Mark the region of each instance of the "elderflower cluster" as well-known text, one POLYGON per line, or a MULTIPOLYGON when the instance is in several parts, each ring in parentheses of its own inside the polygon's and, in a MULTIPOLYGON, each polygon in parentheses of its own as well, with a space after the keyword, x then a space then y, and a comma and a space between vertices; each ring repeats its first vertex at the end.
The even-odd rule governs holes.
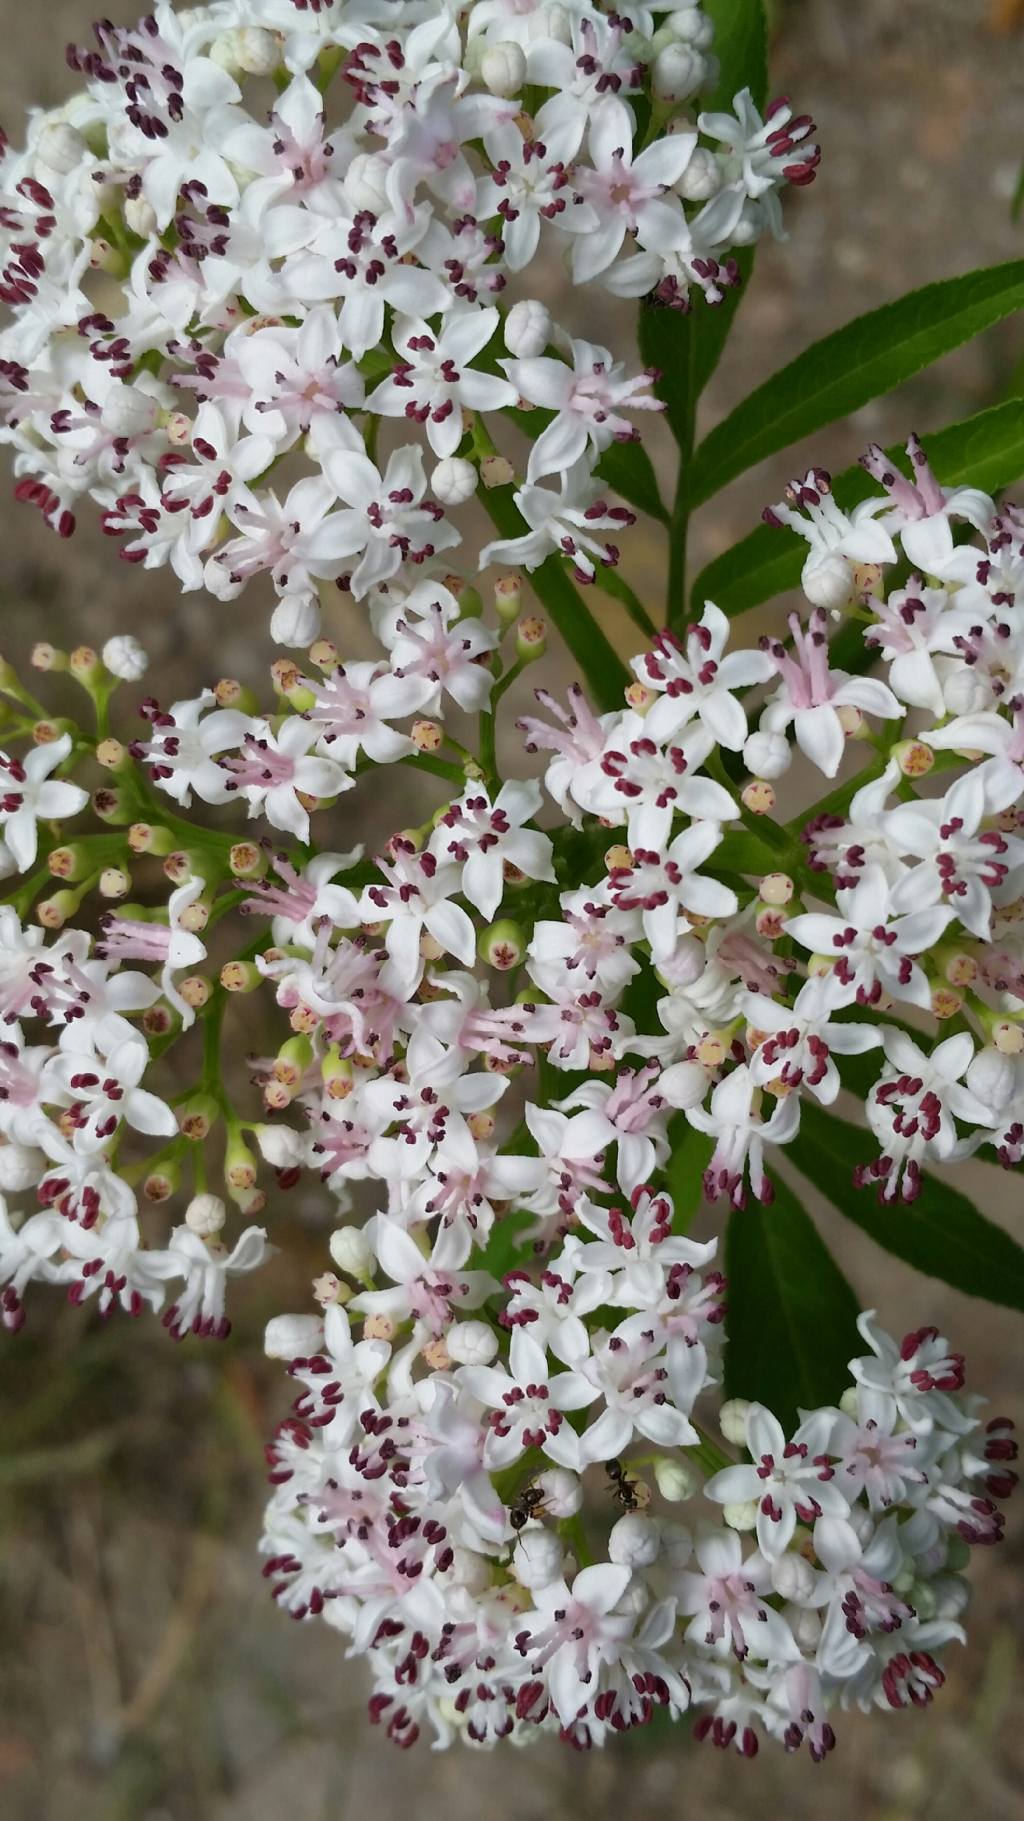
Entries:
POLYGON ((961 1399, 962 1362, 926 1327, 896 1346, 862 1318, 870 1349, 841 1408, 808 1413, 790 1441, 761 1404, 722 1412, 721 1433, 752 1458, 732 1465, 697 1420, 717 1385, 725 1290, 710 1243, 689 1238, 665 1174, 687 1136, 711 1202, 771 1201, 773 1163, 798 1136, 805 1107, 833 1104, 845 1082, 867 1102, 860 1181, 891 1203, 985 1145, 1009 1168, 1024 1154, 1024 970, 1021 700, 1015 680, 1024 549, 1021 515, 978 494, 940 489, 914 441, 911 482, 878 463, 882 492, 845 515, 817 470, 772 511, 808 538, 811 587, 828 561, 833 604, 746 650, 712 602, 680 638, 664 632, 636 660, 621 709, 597 715, 578 688, 518 723, 527 753, 545 752, 543 779, 498 772, 492 714, 508 682, 544 650, 537 621, 509 625, 517 578, 499 584, 493 616, 430 579, 373 609, 381 656, 349 663, 321 640, 306 671, 278 661, 268 710, 229 680, 166 709, 146 697, 140 739, 110 737, 110 696, 146 664, 132 639, 67 655, 39 647, 36 666, 72 675, 95 705, 98 737, 51 719, 8 665, 0 677, 11 734, 28 752, 3 758, 7 871, 23 878, 0 915, 0 1181, 19 1204, 0 1232, 4 1318, 17 1329, 33 1277, 137 1314, 183 1277, 164 1318, 172 1333, 223 1334, 224 1278, 263 1260, 266 1232, 246 1225, 230 1251, 204 1159, 212 1129, 223 1127, 225 1188, 245 1219, 264 1210, 261 1161, 284 1188, 311 1172, 343 1213, 312 1313, 275 1318, 267 1343, 302 1385, 295 1413, 275 1439, 265 1548, 277 1598, 299 1618, 323 1614, 373 1659, 373 1713, 402 1744, 427 1724, 480 1741, 547 1725, 577 1745, 693 1704, 701 1733, 753 1752, 759 1731, 825 1753, 835 1704, 919 1705, 942 1680, 934 1652, 959 1634, 961 1545, 999 1539, 994 1498, 1012 1489, 1010 1429, 961 1399), (338 801, 380 765, 412 766, 441 800, 422 826, 400 830, 370 854, 309 845, 342 824, 338 801), (250 1068, 264 1105, 239 1111, 219 1062, 221 1021, 252 993, 289 1034, 250 1068), (831 788, 789 825, 773 817, 773 783, 797 751, 831 788), (168 1096, 161 1057, 196 1024, 205 1028, 204 1063, 193 1088, 168 1096), (589 1473, 627 1507, 595 1555, 583 1485, 589 1473), (702 1513, 694 1536, 652 1502, 699 1496, 696 1469, 726 1528, 702 1513), (107 769, 92 799, 100 833, 64 832, 89 801, 71 775, 84 759, 107 769), (192 1174, 185 1224, 158 1236, 152 1214, 192 1174), (203 971, 215 927, 237 931, 216 985, 203 971), (127 903, 140 870, 154 886, 163 870, 166 904, 127 903), (479 758, 454 736, 468 708, 482 717, 479 758), (887 587, 900 547, 926 573, 887 587), (75 921, 95 898, 111 900, 92 935, 75 921), (859 749, 866 763, 835 787, 836 772, 859 749))
POLYGON ((688 310, 692 293, 713 304, 739 278, 732 251, 781 226, 779 190, 811 181, 819 158, 811 122, 777 101, 763 119, 745 91, 730 113, 689 111, 717 76, 710 24, 694 0, 602 10, 581 0, 560 5, 357 0, 307 7, 296 0, 222 0, 178 14, 164 3, 132 30, 99 23, 94 47, 68 53, 86 86, 65 108, 33 115, 27 148, 0 161, 0 297, 13 311, 0 337, 0 436, 13 448, 19 495, 67 536, 83 501, 94 501, 123 558, 150 568, 169 564, 183 586, 233 600, 254 576, 269 575, 277 598, 271 633, 281 644, 308 648, 339 589, 360 601, 440 573, 468 533, 457 521, 477 487, 513 479, 487 427, 520 408, 551 414, 514 496, 527 532, 468 553, 468 573, 498 558, 534 568, 554 550, 569 554, 581 580, 617 559, 615 538, 634 515, 608 501, 595 468, 614 443, 637 437, 631 413, 660 408, 645 374, 552 320, 519 276, 545 253, 564 258, 571 285, 688 310))

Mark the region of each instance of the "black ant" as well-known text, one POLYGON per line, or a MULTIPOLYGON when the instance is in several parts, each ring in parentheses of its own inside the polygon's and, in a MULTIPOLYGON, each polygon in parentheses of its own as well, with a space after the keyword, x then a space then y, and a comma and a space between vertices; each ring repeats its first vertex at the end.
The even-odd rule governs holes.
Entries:
POLYGON ((509 1510, 509 1523, 515 1531, 521 1531, 543 1501, 543 1492, 539 1487, 527 1485, 518 1493, 509 1510))
POLYGON ((639 1509, 640 1502, 637 1495, 636 1482, 628 1478, 626 1471, 621 1462, 616 1459, 608 1462, 606 1468, 612 1493, 621 1503, 625 1510, 632 1512, 639 1509))

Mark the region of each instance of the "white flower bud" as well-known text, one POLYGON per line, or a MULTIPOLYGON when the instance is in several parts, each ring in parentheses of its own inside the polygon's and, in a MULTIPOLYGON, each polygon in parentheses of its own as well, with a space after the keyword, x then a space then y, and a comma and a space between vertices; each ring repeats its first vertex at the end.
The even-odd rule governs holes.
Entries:
POLYGON ((519 358, 532 358, 542 354, 550 339, 552 326, 549 312, 544 304, 534 299, 525 299, 513 305, 505 321, 504 332, 505 345, 512 356, 519 358))
POLYGON ((433 471, 430 485, 432 495, 440 504, 453 507, 461 505, 470 499, 476 491, 478 480, 477 470, 471 461, 455 456, 443 459, 433 471))
POLYGON ((40 1150, 14 1142, 0 1143, 0 1191, 7 1193, 16 1193, 35 1186, 47 1172, 47 1159, 40 1150))
POLYGON ((526 59, 523 51, 517 43, 506 40, 490 46, 483 53, 480 63, 480 75, 483 82, 492 95, 504 98, 510 98, 519 94, 526 79, 527 71, 526 59))
POLYGON ((658 1456, 653 1465, 654 1478, 660 1494, 669 1502, 681 1502, 693 1496, 699 1482, 697 1473, 685 1460, 658 1456))
POLYGON ((131 635, 118 635, 106 641, 102 649, 102 659, 107 670, 114 676, 124 681, 137 681, 144 675, 149 665, 148 655, 140 643, 131 635))
POLYGON ((564 1550, 558 1534, 541 1526, 530 1526, 521 1532, 516 1542, 511 1565, 513 1573, 520 1584, 532 1590, 544 1589, 561 1577, 564 1561, 564 1550))
POLYGON ((700 53, 687 43, 677 41, 658 52, 651 69, 652 89, 655 96, 664 101, 675 102, 686 100, 700 89, 706 74, 706 65, 700 53))
POLYGON ((963 664, 946 677, 943 684, 943 697, 947 712, 954 717, 977 712, 991 707, 987 678, 975 668, 963 664))
POLYGON ((784 1600, 793 1602, 799 1606, 807 1603, 814 1593, 817 1579, 812 1565, 799 1553, 788 1551, 771 1565, 770 1575, 772 1587, 784 1600))
POLYGON ((660 1525, 663 1562, 674 1571, 685 1568, 693 1552, 693 1535, 689 1528, 672 1520, 662 1519, 660 1525))
POLYGON ((846 606, 850 600, 854 589, 854 571, 847 558, 836 552, 822 557, 812 556, 804 565, 801 577, 801 586, 807 599, 812 606, 835 612, 846 606))
POLYGON ((758 1506, 756 1499, 725 1505, 722 1512, 724 1522, 731 1528, 740 1532, 752 1531, 756 1525, 758 1506))
POLYGON ((456 1364, 475 1366, 489 1365, 498 1352, 498 1341, 491 1328, 484 1321, 468 1321, 454 1324, 447 1331, 445 1338, 450 1357, 456 1364))
POLYGON ((345 173, 343 187, 346 199, 354 211, 367 210, 376 214, 384 213, 391 206, 387 191, 388 165, 381 153, 357 153, 345 173))
POLYGON ((270 625, 271 638, 277 643, 296 649, 306 649, 320 635, 321 617, 319 602, 312 596, 295 594, 282 597, 272 615, 270 625))
POLYGON ((658 1090, 670 1106, 679 1110, 696 1107, 703 1101, 708 1092, 709 1080, 707 1072, 699 1062, 683 1061, 669 1066, 659 1079, 658 1090))
MULTIPOLYGON (((935 1603, 933 1616, 945 1621, 956 1621, 961 1617, 970 1601, 971 1592, 969 1583, 960 1575, 948 1572, 936 1576, 929 1584, 935 1603)), ((921 1584, 915 1583, 911 1603, 920 1614, 919 1592, 921 1584)))
POLYGON ((361 1280, 372 1275, 376 1258, 364 1228, 347 1225, 333 1230, 328 1243, 330 1254, 337 1268, 353 1278, 361 1280))
POLYGON ((859 1416, 859 1394, 857 1385, 851 1385, 845 1389, 839 1401, 839 1406, 843 1413, 856 1420, 859 1416))
POLYGON ((534 1485, 542 1492, 544 1511, 557 1521, 575 1516, 582 1506, 582 1485, 578 1475, 567 1468, 554 1467, 535 1477, 534 1485))
POLYGON ((563 5, 557 3, 537 8, 530 17, 529 35, 532 40, 539 41, 550 40, 568 46, 572 43, 572 21, 569 13, 563 5))
POLYGON ((722 186, 723 178, 721 166, 713 153, 707 148, 697 146, 694 150, 684 172, 674 187, 677 194, 685 200, 697 203, 708 201, 718 193, 722 186))
POLYGON ((743 747, 743 760, 749 771, 758 779, 771 780, 782 776, 788 769, 792 761, 792 755, 788 742, 782 734, 759 730, 749 736, 743 747))
POLYGON ((491 1585, 491 1566, 487 1558, 475 1551, 464 1547, 455 1547, 448 1575, 450 1581, 472 1595, 481 1595, 491 1585))
POLYGON ((789 1624, 794 1637, 802 1652, 809 1656, 813 1656, 821 1637, 822 1625, 821 1619, 815 1611, 806 1609, 790 1609, 783 1614, 789 1624))
POLYGON ((158 223, 156 212, 151 203, 142 195, 126 199, 124 206, 124 214, 125 224, 131 232, 147 239, 156 234, 158 223))
POLYGON ((973 1094, 995 1113, 1000 1113, 1013 1096, 1017 1080, 1017 1069, 1012 1056, 1001 1054, 996 1048, 986 1048, 975 1055, 968 1068, 966 1078, 967 1085, 973 1094))
POLYGON ((745 1446, 747 1417, 750 1407, 749 1399, 733 1398, 723 1402, 719 1416, 719 1427, 725 1440, 736 1446, 745 1446))
POLYGON ((245 74, 270 76, 282 61, 282 45, 280 37, 272 31, 265 28, 248 26, 237 29, 232 35, 234 42, 234 53, 238 69, 245 74))
POLYGON ((193 1232, 203 1238, 211 1237, 219 1232, 224 1226, 227 1215, 226 1204, 218 1197, 209 1193, 201 1193, 191 1200, 185 1212, 185 1224, 193 1232))
POLYGON ((158 418, 160 407, 154 398, 139 388, 125 385, 119 388, 103 406, 102 421, 104 428, 117 437, 133 438, 144 434, 153 428, 158 418))
POLYGON ((289 1169, 297 1167, 306 1161, 308 1141, 307 1135, 285 1125, 260 1125, 254 1128, 254 1136, 262 1156, 274 1169, 289 1169))
POLYGON ((267 1323, 264 1340, 264 1350, 268 1357, 288 1362, 302 1358, 308 1359, 321 1353, 324 1340, 324 1323, 322 1317, 314 1314, 286 1314, 274 1317, 267 1323))
POLYGON ((89 148, 82 134, 67 122, 58 120, 49 122, 41 131, 35 147, 37 157, 51 171, 62 176, 72 173, 88 154, 89 148))
POLYGON ((661 1554, 661 1538, 656 1520, 640 1513, 625 1513, 612 1528, 608 1541, 608 1557, 613 1563, 634 1568, 650 1567, 661 1554))
POLYGON ((672 14, 669 21, 669 27, 676 38, 701 50, 708 49, 713 42, 714 30, 712 23, 700 10, 698 0, 693 0, 693 4, 685 9, 677 8, 672 14))

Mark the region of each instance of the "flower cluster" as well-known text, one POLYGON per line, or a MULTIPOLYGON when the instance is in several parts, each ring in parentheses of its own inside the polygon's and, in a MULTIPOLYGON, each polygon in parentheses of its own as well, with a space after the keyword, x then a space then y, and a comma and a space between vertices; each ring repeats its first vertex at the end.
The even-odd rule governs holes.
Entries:
POLYGON ((373 603, 382 656, 350 663, 320 640, 307 669, 275 664, 276 704, 262 713, 231 680, 167 708, 146 697, 138 740, 110 737, 110 693, 146 663, 133 639, 66 655, 40 647, 37 667, 70 671, 96 704, 97 736, 50 718, 8 666, 0 680, 25 757, 4 757, 7 870, 27 876, 3 911, 0 1182, 23 1202, 0 1236, 5 1319, 17 1329, 33 1276, 136 1314, 182 1279, 164 1319, 174 1335, 224 1333, 224 1278, 263 1259, 266 1233, 248 1225, 229 1251, 204 1161, 211 1129, 223 1126, 226 1191, 247 1220, 264 1209, 260 1157, 287 1187, 308 1169, 325 1181, 343 1215, 312 1313, 273 1320, 267 1339, 302 1389, 274 1444, 266 1545, 276 1597, 299 1618, 322 1612, 374 1660, 373 1712, 402 1743, 422 1724, 482 1741, 544 1723, 577 1745, 692 1703, 711 1738, 753 1752, 759 1730, 825 1753, 834 1704, 922 1702, 942 1680, 933 1652, 958 1634, 960 1544, 997 1540, 1013 1442, 960 1399, 962 1363, 926 1328, 896 1347, 863 1320, 873 1359, 853 1363, 855 1389, 786 1438, 768 1410, 725 1408, 722 1433, 753 1458, 732 1466, 697 1421, 719 1374, 725 1287, 710 1243, 691 1239, 667 1189, 667 1166, 689 1130, 709 1200, 771 1202, 774 1161, 799 1134, 803 1109, 855 1087, 868 1111, 860 1180, 888 1202, 920 1195, 929 1161, 944 1168, 986 1146, 1008 1167, 1024 1152, 1024 980, 1021 713, 1012 673, 1024 535, 1015 508, 940 488, 912 442, 913 484, 887 469, 880 494, 845 516, 818 470, 775 509, 809 539, 807 589, 833 591, 789 637, 744 650, 713 603, 681 637, 663 633, 636 659, 623 707, 599 716, 578 688, 519 723, 527 753, 545 753, 543 780, 499 776, 493 712, 509 680, 543 651, 543 629, 531 615, 509 624, 519 579, 500 581, 493 620, 437 581, 373 603), (309 848, 369 766, 410 766, 442 800, 421 826, 397 831, 374 855, 309 848), (219 1027, 234 996, 253 992, 290 1028, 276 1052, 251 1061, 264 1106, 243 1118, 219 1063, 219 1027), (774 818, 774 783, 797 751, 828 781, 857 749, 867 762, 789 825, 774 818), (206 1030, 202 1074, 184 1094, 158 1090, 163 1052, 196 1023, 206 1030), (601 1474, 626 1508, 593 1561, 583 1482, 601 1474), (698 1496, 695 1465, 727 1523, 691 1532, 649 1501, 698 1496), (90 755, 109 775, 91 799, 103 830, 60 839, 88 798, 69 774, 90 755), (194 1190, 182 1225, 156 1243, 145 1207, 173 1196, 184 1172, 194 1190), (212 926, 237 915, 248 922, 214 984, 202 971, 212 926), (135 870, 163 862, 167 905, 127 904, 135 870), (835 666, 827 634, 838 621, 859 635, 849 673, 835 666), (481 716, 478 758, 451 731, 468 708, 481 716), (929 575, 886 586, 898 546, 929 575), (94 896, 112 900, 91 936, 75 919, 94 896), (156 1154, 125 1160, 138 1135, 164 1140, 156 1154), (976 525, 980 544, 955 540, 960 520, 976 525))
POLYGON ((271 630, 279 643, 308 648, 339 589, 361 600, 386 583, 435 573, 465 535, 449 513, 513 473, 486 427, 518 405, 549 414, 515 498, 527 532, 478 554, 536 566, 554 549, 570 554, 582 579, 616 560, 615 536, 633 515, 607 502, 594 468, 613 443, 638 436, 632 413, 658 407, 646 375, 559 325, 517 284, 540 252, 564 257, 571 283, 630 298, 652 293, 668 309, 718 301, 739 275, 731 251, 780 228, 779 190, 812 179, 818 158, 811 122, 780 101, 762 118, 744 91, 731 114, 686 112, 716 76, 711 27, 696 0, 617 8, 510 6, 491 0, 431 10, 416 0, 301 6, 285 0, 219 0, 179 15, 164 3, 132 30, 98 24, 95 47, 68 53, 86 87, 63 109, 33 116, 27 147, 0 160, 0 296, 14 311, 0 338, 0 436, 13 447, 19 494, 66 536, 84 499, 95 501, 124 558, 149 568, 170 564, 183 586, 232 600, 255 575, 270 576, 277 599, 271 630), (389 454, 376 454, 383 420, 395 420, 389 454))

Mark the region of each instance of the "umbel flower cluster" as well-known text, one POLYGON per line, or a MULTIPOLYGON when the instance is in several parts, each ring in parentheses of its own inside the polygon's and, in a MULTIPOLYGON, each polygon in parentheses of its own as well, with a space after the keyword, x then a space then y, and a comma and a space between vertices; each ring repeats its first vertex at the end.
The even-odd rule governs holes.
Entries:
POLYGON ((554 549, 569 553, 581 578, 615 559, 614 539, 632 515, 606 501, 592 470, 612 442, 637 435, 629 413, 654 407, 649 374, 630 372, 604 348, 561 329, 526 295, 499 326, 499 312, 538 255, 565 255, 572 285, 592 287, 595 298, 655 296, 676 309, 719 298, 737 277, 732 251, 780 225, 779 189, 812 179, 818 156, 810 122, 779 102, 763 120, 745 92, 731 114, 681 112, 712 75, 711 29, 696 0, 605 13, 587 4, 428 6, 417 0, 356 0, 306 9, 286 0, 227 1, 177 15, 165 4, 133 30, 98 25, 96 48, 69 53, 87 88, 58 115, 36 115, 27 148, 0 163, 0 296, 14 311, 0 338, 0 432, 14 450, 19 495, 68 536, 84 501, 95 501, 127 561, 172 568, 184 587, 233 599, 255 575, 270 575, 277 598, 273 637, 307 647, 320 630, 321 592, 340 588, 361 601, 384 583, 426 568, 464 542, 458 519, 480 478, 475 452, 497 459, 481 418, 523 403, 552 413, 515 498, 530 529, 500 555, 532 568, 554 549), (386 459, 376 451, 385 420, 397 425, 386 459))
POLYGON ((666 1713, 750 1757, 764 1736, 824 1758, 838 1710, 927 1704, 961 1630, 968 1549, 998 1541, 1016 1453, 1010 1426, 966 1392, 963 1358, 929 1325, 894 1341, 865 1313, 850 1384, 787 1429, 756 1395, 721 1397, 727 1288, 710 1241, 689 1234, 699 1186, 723 1218, 772 1220, 773 1175, 807 1122, 849 1090, 867 1108, 858 1181, 898 1221, 928 1178, 979 1152, 1011 1169, 1024 1156, 1024 676, 1024 515, 974 489, 941 487, 912 439, 909 476, 871 449, 875 494, 847 513, 816 469, 765 516, 806 539, 805 610, 750 647, 711 601, 692 624, 651 635, 616 706, 538 690, 536 708, 497 738, 501 699, 546 645, 517 568, 600 580, 631 520, 594 474, 653 398, 652 379, 564 331, 512 283, 546 242, 576 284, 703 309, 736 277, 729 251, 777 224, 777 190, 815 174, 811 124, 788 109, 683 112, 715 75, 708 25, 694 0, 617 12, 480 1, 456 14, 383 0, 311 7, 257 0, 98 29, 98 49, 73 53, 86 91, 4 160, 4 415, 23 494, 63 533, 88 494, 129 557, 228 599, 261 571, 273 578, 275 637, 304 654, 274 663, 268 703, 227 677, 178 702, 146 696, 131 731, 110 702, 148 668, 135 637, 32 658, 89 712, 53 711, 4 664, 0 945, 0 1308, 16 1333, 35 1282, 106 1314, 158 1312, 172 1337, 225 1337, 227 1280, 264 1264, 296 1182, 324 1183, 334 1228, 310 1309, 271 1320, 266 1349, 287 1365, 298 1397, 273 1440, 263 1553, 274 1597, 295 1619, 331 1623, 372 1671, 371 1715, 399 1745, 554 1734, 580 1748, 666 1713), (448 567, 462 537, 447 512, 514 475, 486 426, 526 404, 543 415, 513 500, 525 529, 475 553, 469 568, 502 565, 482 590, 448 567), (380 766, 403 767, 422 820, 352 848, 347 812, 380 766), (819 775, 826 792, 785 823, 774 788, 796 758, 792 789, 819 775), (378 654, 355 661, 326 636, 360 612, 378 654), (240 1085, 229 1061, 257 1032, 264 1046, 240 1085), (401 420, 385 457, 376 441, 384 417, 401 420), (270 476, 292 454, 313 472, 270 476))

